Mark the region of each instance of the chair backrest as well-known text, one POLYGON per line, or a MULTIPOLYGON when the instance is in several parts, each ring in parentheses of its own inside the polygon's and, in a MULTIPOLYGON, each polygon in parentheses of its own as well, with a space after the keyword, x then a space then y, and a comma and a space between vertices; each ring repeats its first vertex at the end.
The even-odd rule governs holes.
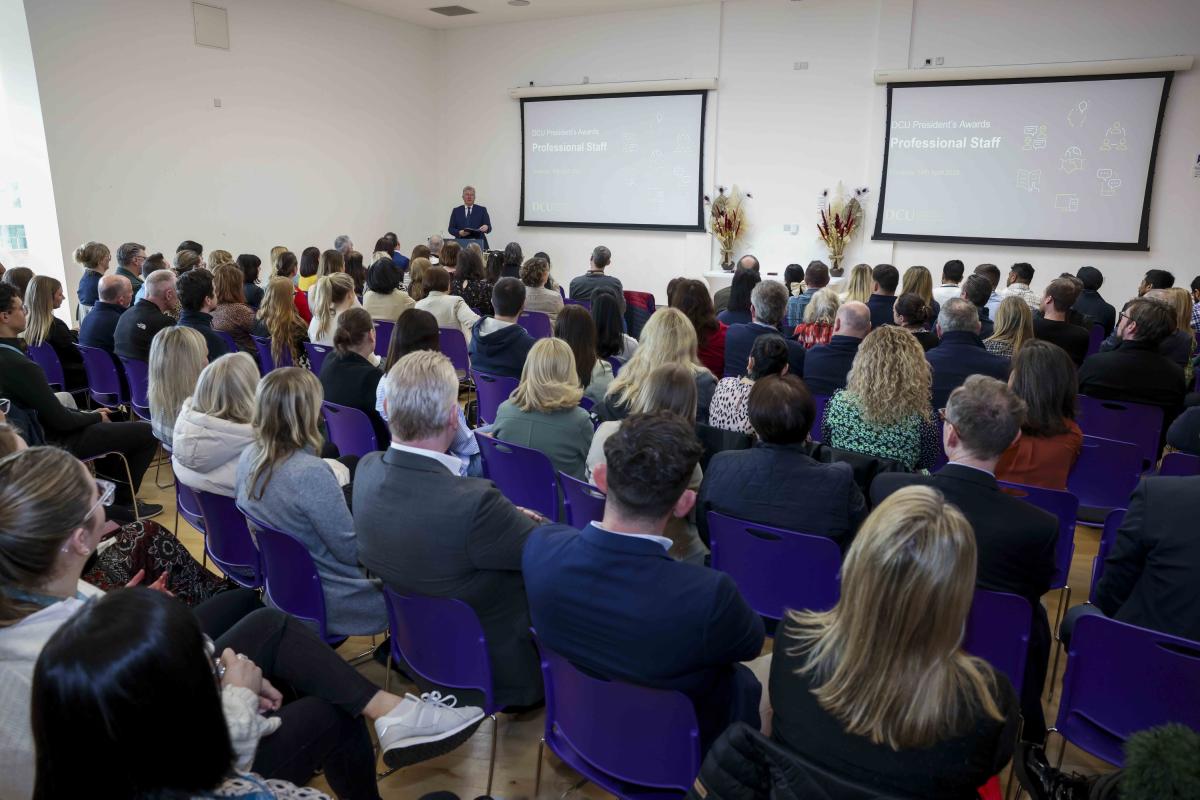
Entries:
POLYGON ((968 618, 962 646, 969 653, 984 660, 1008 678, 1018 696, 1021 692, 1032 625, 1032 610, 1028 600, 1015 594, 977 589, 968 618))
POLYGON ((27 350, 29 357, 40 366, 45 374, 47 381, 55 391, 63 391, 66 386, 64 372, 61 362, 52 346, 47 341, 37 345, 28 345, 27 350))
POLYGON ((143 361, 124 357, 118 357, 124 371, 129 389, 130 401, 134 411, 142 420, 150 421, 150 411, 148 393, 148 363, 143 361))
POLYGON ((478 415, 481 423, 490 424, 495 421, 496 412, 499 407, 511 394, 517 388, 519 381, 514 378, 488 374, 472 369, 470 373, 476 388, 478 399, 478 415))
POLYGON ((516 505, 536 511, 553 521, 558 519, 558 484, 554 468, 550 460, 542 451, 501 441, 491 436, 476 431, 475 436, 481 451, 484 476, 493 481, 509 501, 516 505))
POLYGON ((1097 615, 1081 616, 1072 632, 1056 727, 1064 738, 1087 752, 1117 766, 1123 766, 1123 745, 1131 734, 1175 721, 1200 732, 1200 643, 1141 628, 1097 615))
POLYGON ((340 455, 352 455, 360 457, 380 449, 372 422, 362 410, 327 402, 322 402, 322 410, 330 441, 338 448, 340 455))
POLYGON ((605 359, 610 365, 612 369, 614 377, 616 377, 623 364, 621 360, 614 356, 612 356, 605 359))
POLYGON ((1008 494, 1015 496, 1054 515, 1058 519, 1059 529, 1055 557, 1055 572, 1051 588, 1060 588, 1066 586, 1074 550, 1074 538, 1076 521, 1080 502, 1071 492, 1047 489, 1002 481, 998 481, 1001 490, 1008 494))
POLYGON ((103 349, 79 345, 78 348, 82 356, 90 393, 93 400, 100 405, 112 408, 127 402, 126 391, 122 384, 114 356, 103 349))
POLYGON ((822 611, 834 607, 840 595, 840 573, 842 554, 837 544, 830 538, 762 525, 711 511, 708 515, 712 567, 730 575, 749 604, 761 616, 781 620, 786 609, 822 611))
POLYGON ((272 341, 270 337, 253 336, 258 357, 260 372, 263 376, 274 370, 276 366, 283 367, 293 366, 291 356, 286 348, 281 351, 280 364, 276 364, 272 351, 272 341))
POLYGON ((1143 453, 1137 444, 1092 436, 1084 436, 1080 454, 1068 477, 1068 490, 1077 496, 1081 506, 1100 508, 1124 507, 1137 484, 1143 469, 1143 453))
POLYGON ((445 687, 478 690, 485 695, 484 712, 490 714, 498 710, 494 700, 491 670, 485 635, 475 611, 463 601, 451 598, 403 595, 384 587, 393 654, 426 680, 445 687))
POLYGON ((812 396, 814 402, 815 412, 811 428, 810 435, 813 442, 821 442, 821 429, 826 405, 829 399, 828 395, 813 393, 812 396))
POLYGON ((647 292, 623 291, 625 302, 625 320, 629 335, 636 339, 640 337, 641 330, 655 311, 657 306, 654 296, 647 292))
POLYGON ((602 520, 605 503, 605 495, 596 487, 560 472, 558 476, 563 491, 566 520, 571 527, 582 529, 592 522, 602 520))
POLYGON ((1138 445, 1143 459, 1152 464, 1156 462, 1159 450, 1159 443, 1163 421, 1163 411, 1161 407, 1129 402, 1097 399, 1080 394, 1078 398, 1079 408, 1078 424, 1086 435, 1130 442, 1138 445))
POLYGON ((450 360, 456 371, 465 375, 470 369, 468 349, 465 338, 461 330, 457 328, 439 328, 440 351, 450 360))
POLYGON ((1099 352, 1102 344, 1105 338, 1104 329, 1101 325, 1095 324, 1091 326, 1089 334, 1089 342, 1086 354, 1089 356, 1099 352))
POLYGON ((232 335, 225 331, 214 330, 214 332, 223 340, 226 345, 228 352, 233 353, 239 352, 241 349, 232 335))
MULTIPOLYGON (((540 655, 546 702, 545 738, 551 749, 592 782, 620 796, 629 796, 622 789, 621 783, 687 792, 700 768, 699 730, 693 702, 680 692, 646 687, 589 676, 541 643, 534 634, 540 655)), ((643 796, 660 796, 648 792, 643 796)))
POLYGON ((375 354, 382 358, 386 358, 393 333, 395 325, 395 321, 376 320, 374 324, 376 335, 376 339, 375 354))
POLYGON ((265 524, 249 514, 244 515, 260 552, 265 591, 272 605, 290 615, 316 624, 320 637, 330 643, 340 641, 342 637, 329 637, 327 630, 326 608, 321 580, 315 564, 307 548, 292 535, 265 524))
POLYGON ((177 479, 175 480, 177 509, 179 513, 184 519, 201 533, 205 533, 205 528, 203 516, 198 499, 192 489, 177 479))
POLYGON ((700 465, 702 471, 707 470, 711 458, 720 452, 727 450, 737 450, 748 449, 753 446, 754 439, 746 433, 730 431, 699 423, 695 427, 695 432, 703 447, 700 465))
POLYGON ((523 311, 518 318, 518 323, 535 339, 548 338, 552 336, 552 328, 549 317, 546 313, 540 312, 523 311))
MULTIPOLYGON (((564 305, 575 305, 580 306, 590 311, 591 309, 591 302, 587 300, 578 300, 564 297, 564 305)), ((560 293, 561 291, 561 285, 560 287, 560 293)))
POLYGON ((1115 542, 1118 531, 1123 522, 1127 509, 1123 508, 1114 508, 1106 515, 1097 553, 1093 559, 1090 588, 1088 602, 1094 603, 1098 583, 1103 573, 1104 563, 1115 542))
POLYGON ((1200 475, 1200 456, 1179 452, 1173 452, 1164 456, 1160 465, 1159 476, 1191 476, 1200 475))
POLYGON ((310 342, 304 342, 304 347, 309 359, 310 371, 319 376, 323 362, 326 356, 335 349, 331 346, 315 344, 310 342))
POLYGON ((233 581, 246 588, 257 589, 263 585, 260 554, 251 537, 244 515, 238 508, 233 498, 198 490, 193 491, 204 519, 205 539, 205 548, 212 561, 233 581))

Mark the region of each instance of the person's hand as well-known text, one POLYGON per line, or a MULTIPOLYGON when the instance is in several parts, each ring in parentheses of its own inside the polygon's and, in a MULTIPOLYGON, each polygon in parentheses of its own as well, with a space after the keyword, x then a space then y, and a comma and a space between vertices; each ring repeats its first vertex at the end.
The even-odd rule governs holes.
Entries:
POLYGON ((109 416, 111 412, 108 408, 101 407, 95 411, 100 417, 102 422, 109 422, 110 420, 109 416))
MULTIPOLYGON (((164 570, 156 580, 145 587, 152 590, 161 592, 169 596, 174 597, 173 593, 167 589, 168 572, 164 570)), ((145 577, 145 569, 139 569, 137 573, 126 583, 125 588, 132 588, 141 585, 145 577)))
POLYGON ((264 680, 261 669, 252 661, 242 654, 237 654, 230 648, 226 648, 221 655, 220 660, 225 669, 221 682, 223 687, 230 686, 236 686, 249 689, 256 695, 262 696, 264 680))
POLYGON ((548 522, 548 519, 544 516, 533 510, 518 506, 516 506, 516 509, 536 523, 541 524, 548 522))
POLYGON ((460 229, 459 234, 459 238, 464 238, 468 236, 468 231, 464 229, 460 229))
POLYGON ((480 232, 485 234, 490 231, 490 227, 485 224, 480 226, 479 230, 480 232))
POLYGON ((259 694, 259 713, 264 714, 274 711, 278 711, 282 704, 282 694, 266 679, 263 677, 259 694))

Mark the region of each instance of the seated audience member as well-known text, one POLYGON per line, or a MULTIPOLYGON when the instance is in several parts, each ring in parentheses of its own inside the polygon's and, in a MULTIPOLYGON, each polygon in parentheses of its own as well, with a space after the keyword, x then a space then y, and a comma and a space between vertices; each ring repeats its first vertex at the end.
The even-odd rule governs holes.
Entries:
POLYGON ((79 345, 99 348, 111 353, 115 353, 115 330, 120 317, 132 303, 133 293, 130 282, 121 275, 104 275, 99 284, 99 300, 85 319, 80 323, 79 338, 79 345))
POLYGON ((286 279, 293 288, 293 302, 296 310, 302 319, 306 327, 311 320, 312 314, 309 307, 307 291, 303 291, 296 285, 299 278, 296 255, 289 251, 284 251, 278 256, 275 275, 286 279))
POLYGON ((176 252, 177 255, 182 252, 189 251, 198 256, 202 256, 204 251, 203 246, 198 242, 191 240, 183 240, 178 246, 176 252))
POLYGON ((366 577, 359 567, 354 524, 337 477, 318 455, 323 443, 318 424, 322 394, 320 382, 310 372, 293 366, 274 370, 263 378, 258 389, 253 423, 256 440, 240 457, 236 475, 238 507, 254 518, 296 537, 310 552, 320 578, 326 606, 329 635, 371 635, 387 629, 388 622, 383 596, 376 583, 366 577))
MULTIPOLYGON (((997 291, 1001 277, 1000 269, 995 264, 985 263, 977 266, 974 273, 985 278, 990 286, 990 295, 985 304, 988 312, 988 316, 980 316, 985 322, 989 318, 994 318, 1002 298, 997 291)), ((966 286, 965 280, 962 286, 966 286)))
POLYGON ((74 251, 74 260, 84 268, 77 289, 77 297, 80 319, 85 318, 98 299, 98 284, 101 276, 107 272, 111 261, 111 252, 107 246, 99 242, 88 242, 74 251))
POLYGON ((469 247, 459 255, 456 269, 450 288, 450 294, 461 297, 469 309, 482 316, 490 316, 493 312, 491 301, 493 284, 486 279, 481 255, 473 248, 469 247))
POLYGON ((894 326, 883 326, 867 335, 854 358, 845 388, 834 393, 826 405, 824 418, 821 422, 822 442, 832 447, 895 461, 908 470, 930 468, 938 457, 937 429, 929 403, 930 385, 930 369, 920 345, 912 335, 894 326))
POLYGON ((1167 431, 1166 438, 1167 452, 1180 452, 1200 456, 1200 406, 1194 406, 1188 408, 1171 423, 1167 431))
POLYGON ((321 276, 309 293, 309 305, 312 312, 312 318, 307 330, 309 342, 332 347, 338 318, 342 312, 357 305, 357 299, 354 293, 353 278, 343 273, 321 276))
POLYGON ((597 350, 602 359, 614 358, 623 363, 630 359, 638 347, 638 341, 624 332, 624 326, 622 312, 622 299, 613 292, 596 292, 592 299, 591 313, 597 327, 597 350))
POLYGON ((1078 295, 1075 283, 1067 278, 1059 278, 1050 282, 1040 303, 1040 315, 1035 315, 1033 322, 1034 331, 1037 339, 1050 342, 1062 348, 1077 366, 1082 364, 1087 355, 1091 335, 1087 329, 1070 323, 1067 317, 1078 295))
POLYGON ((439 262, 434 266, 439 266, 448 272, 451 277, 456 273, 457 269, 458 258, 461 251, 461 246, 455 241, 451 240, 444 242, 439 255, 439 262))
POLYGON ((196 269, 182 275, 175 284, 180 308, 178 327, 194 329, 202 336, 206 346, 207 360, 212 361, 230 351, 226 342, 214 329, 212 313, 217 306, 217 301, 212 274, 205 270, 196 269))
POLYGON ((23 299, 28 285, 34 276, 33 271, 27 267, 14 267, 5 271, 3 277, 0 281, 13 287, 17 291, 17 295, 23 299))
POLYGON ((819 767, 862 787, 862 796, 913 797, 947 800, 976 797, 979 789, 1011 759, 1019 720, 1016 698, 1007 677, 962 649, 962 638, 974 596, 977 547, 968 518, 937 491, 924 487, 909 487, 888 498, 869 515, 848 551, 842 572, 842 592, 838 604, 828 612, 789 612, 780 627, 771 666, 772 738, 819 767))
POLYGON ((387 232, 384 238, 388 240, 391 255, 394 264, 402 274, 409 268, 410 262, 410 258, 404 256, 400 249, 400 244, 397 235, 393 232, 387 232))
POLYGON ((1042 299, 1030 288, 1035 272, 1031 264, 1024 262, 1013 263, 1010 270, 1003 295, 1005 297, 1013 296, 1022 299, 1033 312, 1042 309, 1042 299))
POLYGON ((942 273, 941 284, 932 290, 933 299, 940 304, 944 304, 947 300, 961 296, 961 284, 965 270, 965 266, 961 260, 953 259, 944 263, 942 273))
POLYGON ((1083 291, 1076 300, 1073 309, 1078 312, 1089 317, 1097 324, 1101 325, 1106 337, 1112 333, 1116 324, 1116 309, 1104 300, 1099 291, 1104 281, 1103 274, 1096 268, 1092 266, 1084 266, 1077 271, 1077 278, 1083 283, 1083 291))
MULTIPOLYGON (((64 297, 61 283, 55 278, 39 275, 32 279, 26 290, 25 303, 28 313, 28 321, 24 336, 28 345, 32 347, 47 344, 52 348, 62 368, 66 391, 75 391, 87 388, 87 379, 81 355, 77 347, 77 334, 69 328, 65 322, 53 314, 62 304, 64 297)), ((99 298, 93 306, 99 303, 99 298)))
POLYGON ((534 257, 524 262, 520 270, 520 279, 525 287, 525 310, 547 314, 553 327, 564 306, 564 301, 559 292, 546 287, 550 276, 550 262, 543 258, 534 257))
POLYGON ((896 267, 890 264, 879 264, 872 271, 872 292, 867 302, 871 315, 872 329, 893 324, 893 310, 895 302, 895 295, 900 279, 899 272, 896 267))
POLYGON ((995 469, 998 480, 1066 491, 1069 474, 1080 454, 1083 438, 1082 432, 1075 420, 1076 415, 1077 377, 1075 366, 1063 350, 1049 343, 1034 340, 1028 343, 1014 356, 1009 384, 1015 394, 1025 402, 1026 411, 1021 427, 1021 437, 1006 450, 995 469))
POLYGON ((710 404, 716 385, 716 377, 698 361, 695 328, 679 309, 663 308, 654 313, 643 329, 638 349, 623 367, 610 385, 603 402, 596 405, 594 411, 601 420, 619 420, 628 415, 630 405, 651 371, 665 364, 682 364, 692 369, 697 387, 698 408, 696 422, 707 425, 710 404))
POLYGON ((261 260, 258 256, 251 254, 241 254, 235 259, 235 263, 243 273, 243 293, 246 303, 253 309, 257 309, 261 302, 263 295, 263 289, 258 285, 261 266, 261 260))
MULTIPOLYGON (((349 251, 343 252, 337 249, 326 250, 321 252, 318 258, 316 274, 318 278, 342 273, 346 273, 345 257, 349 251)), ((353 284, 353 276, 349 276, 353 284)))
MULTIPOLYGON (((726 325, 745 324, 752 322, 751 310, 751 295, 753 291, 762 280, 758 269, 739 269, 734 273, 726 300, 726 306, 717 314, 717 319, 726 325)), ((714 308, 720 308, 720 304, 714 303, 714 308)), ((716 295, 720 298, 720 291, 716 295)))
POLYGON ((750 392, 748 410, 750 423, 758 441, 752 449, 722 451, 712 457, 699 493, 696 512, 700 533, 706 544, 709 540, 708 512, 713 511, 758 523, 832 538, 845 550, 866 513, 865 500, 856 483, 851 465, 842 462, 820 463, 806 454, 805 443, 814 421, 815 407, 810 393, 798 377, 785 374, 767 375, 755 382, 750 392), (793 491, 780 491, 780 487, 792 487, 793 491))
POLYGON ((450 284, 450 275, 445 268, 439 266, 426 271, 423 283, 425 294, 416 304, 416 308, 426 310, 433 314, 442 328, 460 329, 469 345, 472 339, 472 329, 481 318, 467 304, 462 297, 449 294, 450 284))
POLYGON ((1142 297, 1149 291, 1156 289, 1168 289, 1173 287, 1175 282, 1175 278, 1173 274, 1167 270, 1157 269, 1150 269, 1146 273, 1138 289, 1138 296, 1142 297))
POLYGON ((247 304, 243 293, 244 277, 241 271, 235 264, 229 263, 216 266, 212 272, 214 289, 217 299, 217 305, 212 311, 212 324, 215 330, 230 334, 240 349, 245 352, 255 354, 256 350, 252 337, 255 321, 255 311, 247 304))
POLYGON ((992 289, 992 285, 987 278, 981 275, 975 275, 967 277, 963 284, 961 298, 967 300, 975 307, 980 324, 979 336, 983 339, 990 338, 994 331, 994 315, 998 313, 999 306, 1002 300, 992 289), (991 298, 994 294, 996 298, 995 308, 991 304, 991 298))
POLYGON ((241 454, 254 443, 254 431, 252 425, 256 390, 259 380, 258 365, 250 355, 240 352, 220 357, 203 368, 191 396, 185 399, 176 419, 172 436, 172 468, 175 478, 189 488, 236 498, 236 470, 241 454))
POLYGON ((394 323, 403 314, 414 307, 415 303, 409 295, 401 288, 402 274, 395 266, 394 261, 381 259, 373 264, 367 272, 366 283, 366 290, 363 296, 363 306, 374 320, 380 320, 394 323))
POLYGON ((612 364, 598 356, 596 326, 591 314, 581 306, 565 307, 557 318, 554 328, 554 336, 566 342, 571 349, 574 356, 577 375, 583 388, 583 396, 591 400, 593 404, 601 402, 613 378, 612 364))
MULTIPOLYGON (((748 304, 749 293, 760 278, 760 263, 756 256, 750 255, 745 255, 738 260, 733 276, 735 280, 739 274, 745 272, 752 272, 756 277, 745 289, 745 306, 744 313, 748 315, 749 311, 748 304)), ((714 307, 718 314, 718 318, 730 325, 740 322, 749 322, 748 318, 733 319, 731 320, 720 315, 730 308, 734 289, 731 281, 731 286, 723 287, 714 294, 714 307)))
POLYGON ((304 293, 296 294, 290 280, 285 277, 276 276, 269 280, 261 303, 256 314, 256 320, 253 335, 269 338, 273 363, 278 366, 303 366, 307 364, 307 355, 302 344, 308 340, 307 325, 293 301, 304 293))
POLYGON ((1016 297, 1010 299, 1006 297, 1001 303, 997 312, 992 334, 983 342, 985 350, 994 355, 1012 359, 1025 343, 1035 339, 1034 328, 1034 316, 1028 305, 1022 298, 1016 297))
POLYGON ((931 273, 926 267, 919 265, 914 265, 906 269, 902 277, 899 291, 900 295, 912 293, 917 295, 930 310, 929 319, 934 320, 940 312, 940 303, 933 295, 933 281, 931 273))
POLYGON ((296 285, 299 291, 307 293, 313 288, 320 277, 317 272, 321 254, 320 249, 311 245, 303 250, 299 259, 298 274, 296 285))
POLYGON ((1194 330, 1200 331, 1200 275, 1192 280, 1190 287, 1190 297, 1193 304, 1192 308, 1191 325, 1194 330))
POLYGON ((804 272, 804 290, 801 294, 789 297, 786 314, 786 324, 788 329, 793 331, 800 325, 805 322, 805 310, 817 292, 827 287, 829 283, 829 267, 821 261, 815 260, 809 263, 804 272))
POLYGON ((925 352, 938 345, 940 341, 936 333, 930 329, 930 321, 936 318, 926 300, 916 293, 910 292, 899 295, 893 306, 893 323, 914 335, 925 352))
POLYGON ((1159 351, 1174 362, 1185 368, 1185 379, 1191 387, 1193 374, 1192 360, 1196 350, 1196 332, 1192 324, 1193 305, 1189 291, 1180 287, 1173 287, 1165 290, 1153 290, 1145 296, 1161 300, 1174 309, 1176 317, 1175 331, 1160 345, 1159 351))
POLYGON ((523 250, 518 242, 509 242, 505 247, 503 251, 502 260, 497 280, 501 277, 507 277, 520 278, 520 270, 524 261, 523 250))
POLYGON ((965 515, 973 528, 978 551, 977 585, 982 589, 1015 593, 1027 599, 1033 610, 1033 626, 1022 692, 1023 738, 1029 741, 1044 741, 1045 727, 1040 700, 1049 655, 1050 632, 1046 614, 1040 599, 1049 589, 1054 574, 1058 521, 1054 516, 1021 499, 1000 491, 994 476, 999 459, 1018 438, 1025 411, 1024 402, 1001 381, 981 375, 973 375, 950 396, 944 415, 943 442, 949 463, 932 476, 889 474, 877 476, 871 487, 871 498, 876 504, 903 486, 922 484, 936 488, 965 515))
MULTIPOLYGON (((148 422, 109 422, 111 410, 79 411, 65 407, 54 394, 39 366, 26 355, 21 335, 26 326, 26 313, 16 288, 10 284, 0 283, 0 395, 24 412, 35 412, 38 431, 50 443, 60 446, 79 459, 91 459, 102 454, 117 453, 121 455, 107 455, 94 461, 98 475, 117 484, 115 504, 110 510, 110 518, 120 522, 132 522, 138 517, 149 518, 161 513, 162 506, 139 502, 136 511, 133 504, 143 476, 156 453, 157 444, 148 422), (125 475, 127 463, 130 476, 125 475)), ((25 441, 40 441, 28 430, 20 430, 25 441)))
POLYGON ((522 561, 533 624, 543 645, 590 673, 652 687, 681 691, 692 699, 699 725, 702 753, 730 722, 742 721, 758 728, 761 686, 742 662, 758 657, 764 640, 763 622, 742 598, 730 576, 699 565, 679 562, 666 555, 673 542, 662 535, 670 518, 685 516, 695 503, 695 492, 687 488, 703 451, 691 424, 669 412, 630 415, 604 444, 605 463, 595 469, 595 484, 607 494, 603 520, 578 531, 561 524, 536 528, 525 545, 522 561))
MULTIPOLYGON (((430 261, 432 265, 436 265, 440 263, 440 259, 445 243, 442 237, 436 233, 427 238, 426 248, 429 252, 426 256, 430 261)), ((410 262, 410 270, 411 268, 411 260, 410 262)))
POLYGON ((1009 359, 987 352, 980 337, 980 323, 976 308, 968 301, 962 299, 952 300, 944 305, 938 320, 937 330, 941 340, 939 346, 926 353, 926 359, 932 369, 932 397, 934 409, 944 407, 951 392, 965 381, 968 376, 974 374, 983 374, 1002 380, 1007 380, 1009 369, 1009 359))
MULTIPOLYGON (((535 340, 517 321, 524 307, 527 289, 518 278, 502 278, 493 287, 491 305, 495 311, 495 317, 478 317, 467 339, 472 368, 478 371, 503 377, 520 378, 526 360, 535 340)), ((443 326, 457 329, 457 325, 443 326)))
POLYGON ((352 250, 344 256, 344 266, 346 274, 350 275, 354 282, 356 295, 361 296, 365 290, 366 274, 366 269, 363 262, 363 257, 361 253, 352 250))
POLYGON ((218 267, 224 264, 233 264, 234 260, 231 252, 223 249, 216 249, 210 251, 207 259, 210 270, 214 270, 218 267))
POLYGON ((512 395, 499 406, 491 433, 498 440, 538 450, 549 458, 555 470, 579 479, 584 479, 587 452, 591 443, 594 429, 589 414, 579 404, 583 389, 579 384, 574 355, 568 343, 556 338, 543 338, 534 343, 524 364, 519 385, 512 395))
MULTIPOLYGON (((173 264, 173 270, 177 278, 178 277, 193 269, 207 269, 207 265, 202 256, 190 250, 184 250, 177 253, 176 254, 173 264)), ((142 289, 139 293, 139 300, 143 296, 146 289, 144 284, 142 289)))
POLYGON ((830 344, 840 305, 837 293, 831 287, 817 291, 805 305, 802 321, 793 328, 793 338, 808 350, 820 345, 830 344))
POLYGON ((616 277, 605 274, 605 270, 611 263, 611 251, 606 246, 598 246, 592 251, 587 271, 582 275, 575 278, 570 282, 568 293, 571 298, 577 300, 591 300, 598 290, 604 289, 615 293, 618 297, 622 297, 623 289, 622 282, 616 277))
MULTIPOLYGON (((734 324, 727 330, 725 343, 724 376, 739 376, 745 373, 746 365, 754 340, 763 335, 780 332, 787 304, 787 291, 779 281, 766 280, 754 287, 751 298, 751 322, 746 324, 734 324)), ((804 370, 805 347, 797 342, 788 341, 789 366, 793 374, 802 375, 804 370)))
POLYGON ((372 423, 378 446, 382 448, 391 438, 382 419, 375 412, 376 389, 383 375, 379 365, 379 357, 375 354, 376 332, 369 313, 360 306, 346 310, 339 318, 334 340, 335 352, 324 358, 319 377, 324 394, 324 401, 356 409, 364 413, 372 423))
POLYGON ((782 337, 772 333, 754 339, 744 376, 738 377, 726 377, 718 382, 709 409, 709 426, 737 433, 754 434, 748 414, 748 398, 757 380, 770 375, 786 374, 789 368, 787 343, 782 337))
POLYGON ((865 305, 871 296, 874 283, 872 267, 868 264, 862 263, 853 266, 842 285, 846 290, 839 295, 839 299, 842 304, 850 302, 861 302, 865 305))
POLYGON ((425 276, 433 266, 430 259, 419 257, 410 260, 409 282, 407 289, 411 298, 417 303, 424 298, 426 291, 424 286, 425 276))
POLYGON ((389 371, 385 379, 385 409, 392 438, 387 451, 367 454, 358 464, 354 486, 355 525, 360 562, 391 589, 402 593, 454 598, 469 604, 479 617, 487 641, 495 701, 501 706, 524 706, 538 703, 543 696, 539 663, 529 630, 530 622, 520 557, 535 518, 514 506, 487 480, 460 476, 460 459, 446 452, 459 434, 458 378, 448 358, 435 352, 422 351, 405 354, 389 371))
POLYGON ((194 329, 176 326, 160 332, 152 341, 148 369, 148 396, 152 430, 156 438, 168 447, 172 447, 173 430, 179 412, 185 401, 192 393, 200 374, 208 362, 204 339, 194 329))
POLYGON ((849 300, 838 308, 829 344, 815 346, 806 353, 804 368, 802 375, 807 387, 814 393, 830 396, 846 385, 847 376, 863 339, 871 332, 870 312, 864 303, 849 300))
POLYGON ((1169 425, 1183 407, 1186 388, 1183 369, 1159 352, 1159 347, 1175 328, 1175 312, 1163 302, 1142 297, 1130 302, 1120 314, 1115 333, 1119 345, 1111 351, 1094 353, 1085 360, 1079 371, 1079 392, 1092 398, 1139 403, 1159 406, 1164 409, 1165 425, 1169 425))
POLYGON ((726 338, 729 327, 717 319, 707 285, 703 281, 686 279, 680 282, 670 300, 669 305, 678 308, 692 323, 697 332, 698 346, 698 357, 701 363, 716 375, 722 373, 725 367, 726 338))
POLYGON ((148 276, 143 287, 145 298, 138 301, 121 315, 114 330, 115 351, 117 356, 148 362, 151 341, 159 331, 175 324, 175 320, 167 312, 174 312, 178 305, 176 290, 176 275, 169 270, 160 270, 148 276))

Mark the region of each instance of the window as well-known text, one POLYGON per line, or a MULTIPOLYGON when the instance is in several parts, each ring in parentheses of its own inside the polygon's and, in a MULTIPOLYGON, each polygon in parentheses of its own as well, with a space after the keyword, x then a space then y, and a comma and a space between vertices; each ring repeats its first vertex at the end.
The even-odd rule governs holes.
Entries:
POLYGON ((22 223, 21 225, 4 225, 0 226, 0 247, 13 251, 24 251, 28 249, 28 245, 25 232, 25 227, 22 223))

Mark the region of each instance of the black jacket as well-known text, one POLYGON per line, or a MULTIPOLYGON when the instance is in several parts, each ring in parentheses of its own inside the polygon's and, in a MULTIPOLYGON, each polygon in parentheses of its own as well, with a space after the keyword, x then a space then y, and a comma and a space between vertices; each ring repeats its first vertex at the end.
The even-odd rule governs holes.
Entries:
POLYGON ((1053 343, 1068 353, 1072 360, 1077 366, 1081 365, 1086 357, 1090 342, 1090 334, 1089 330, 1066 321, 1049 320, 1044 318, 1041 314, 1035 314, 1033 321, 1035 338, 1053 343))
MULTIPOLYGON (((748 359, 755 341, 761 336, 772 333, 779 334, 779 330, 774 327, 755 322, 745 324, 733 324, 726 330, 725 347, 724 377, 736 376, 740 377, 746 374, 748 359)), ((798 342, 784 336, 788 350, 788 367, 791 374, 799 376, 803 375, 806 353, 805 348, 798 342)))
POLYGON ((845 388, 848 374, 862 339, 844 335, 833 335, 827 345, 819 345, 809 349, 805 357, 803 379, 811 392, 828 396, 832 396, 837 390, 845 388))
POLYGON ((151 300, 143 299, 125 311, 120 317, 114 333, 116 356, 149 362, 150 347, 153 337, 161 330, 175 324, 175 320, 165 314, 151 300))
POLYGON ((1106 337, 1113 332, 1116 322, 1116 309, 1110 304, 1105 301, 1097 291, 1089 290, 1084 290, 1074 304, 1073 309, 1091 318, 1095 323, 1103 327, 1106 337))
POLYGON ((383 374, 380 369, 358 354, 348 351, 344 353, 335 352, 324 358, 319 376, 324 392, 324 401, 357 409, 365 413, 370 420, 374 429, 378 447, 387 448, 392 438, 386 424, 376 410, 376 391, 383 374))
POLYGON ((83 364, 82 356, 77 347, 77 335, 60 319, 55 316, 52 320, 51 329, 45 341, 51 346, 58 358, 62 367, 66 384, 64 389, 68 391, 74 391, 88 388, 87 379, 83 364))
POLYGON ((99 413, 78 411, 66 408, 57 398, 48 383, 42 368, 26 355, 23 339, 0 339, 0 356, 0 397, 5 397, 24 410, 36 412, 38 419, 48 438, 53 441, 58 441, 64 436, 101 421, 99 413))
POLYGON ((119 320, 126 308, 114 303, 99 301, 92 309, 80 324, 79 341, 81 345, 103 349, 110 353, 115 353, 115 344, 114 335, 119 320))
POLYGON ((490 318, 482 317, 473 325, 469 354, 472 368, 480 372, 505 377, 520 379, 526 358, 535 341, 520 324, 510 324, 488 334, 482 334, 483 324, 490 318))
POLYGON ((208 361, 212 362, 221 356, 227 354, 229 350, 225 340, 212 329, 212 318, 210 314, 199 311, 182 310, 177 324, 182 327, 187 327, 197 331, 204 337, 208 353, 208 361))
POLYGON ((1115 349, 1090 355, 1079 370, 1079 393, 1095 398, 1156 405, 1164 408, 1165 424, 1169 425, 1182 408, 1186 392, 1184 370, 1158 351, 1157 346, 1138 340, 1123 340, 1115 349))
POLYGON ((894 324, 894 315, 893 310, 896 299, 896 295, 884 295, 872 293, 866 303, 871 315, 872 329, 894 324))
POLYGON ((987 352, 980 337, 967 331, 951 331, 943 334, 939 345, 924 354, 932 370, 932 397, 934 409, 944 408, 951 392, 963 383, 971 374, 984 374, 1003 381, 1007 380, 1010 367, 1009 359, 987 352))

